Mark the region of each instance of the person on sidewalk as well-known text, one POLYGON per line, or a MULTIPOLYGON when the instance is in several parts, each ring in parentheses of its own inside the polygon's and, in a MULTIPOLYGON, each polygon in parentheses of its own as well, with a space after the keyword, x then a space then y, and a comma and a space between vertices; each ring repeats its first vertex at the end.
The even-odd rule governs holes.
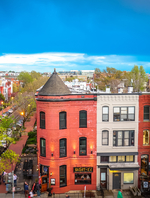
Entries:
POLYGON ((14 186, 17 186, 17 175, 15 173, 13 176, 14 182, 14 186))
POLYGON ((121 188, 118 192, 117 198, 123 198, 122 194, 122 190, 121 188))
POLYGON ((24 185, 25 198, 28 198, 29 190, 27 182, 25 182, 24 185))
POLYGON ((36 186, 37 196, 40 197, 40 185, 37 181, 36 186))

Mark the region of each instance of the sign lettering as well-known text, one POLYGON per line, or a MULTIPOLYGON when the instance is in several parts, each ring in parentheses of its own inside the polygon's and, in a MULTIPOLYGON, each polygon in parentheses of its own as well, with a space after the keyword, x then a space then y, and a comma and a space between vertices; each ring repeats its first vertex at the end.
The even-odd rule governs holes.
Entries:
POLYGON ((73 172, 93 172, 93 167, 74 167, 73 170, 73 172))

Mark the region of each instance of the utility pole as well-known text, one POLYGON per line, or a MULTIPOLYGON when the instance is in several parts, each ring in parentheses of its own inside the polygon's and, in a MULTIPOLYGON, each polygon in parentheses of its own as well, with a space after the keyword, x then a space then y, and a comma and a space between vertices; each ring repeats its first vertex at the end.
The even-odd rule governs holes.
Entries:
POLYGON ((14 171, 12 169, 12 190, 13 194, 12 192, 13 198, 14 198, 14 193, 15 189, 14 184, 14 171))

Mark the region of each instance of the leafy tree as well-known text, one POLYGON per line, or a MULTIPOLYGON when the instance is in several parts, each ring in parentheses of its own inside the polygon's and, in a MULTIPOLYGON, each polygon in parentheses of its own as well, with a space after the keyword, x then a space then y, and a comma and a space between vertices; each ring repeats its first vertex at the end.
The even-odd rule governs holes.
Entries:
POLYGON ((19 159, 19 155, 14 152, 14 151, 8 149, 1 155, 0 162, 0 174, 2 174, 2 172, 7 170, 10 169, 13 164, 17 163, 19 159))
POLYGON ((0 120, 1 118, 0 127, 0 147, 2 144, 3 139, 5 142, 6 140, 6 146, 7 148, 10 144, 11 143, 15 143, 14 138, 13 138, 11 133, 10 135, 8 129, 11 128, 14 123, 14 119, 10 117, 7 116, 3 118, 1 115, 0 120))
POLYGON ((16 97, 15 98, 14 102, 18 107, 18 109, 17 110, 19 114, 21 114, 24 118, 24 120, 23 125, 25 121, 29 116, 30 114, 36 107, 35 97, 34 92, 29 92, 31 93, 25 92, 22 93, 18 93, 16 97))
POLYGON ((5 98, 3 94, 1 92, 0 95, 0 100, 6 101, 5 100, 5 98))
POLYGON ((25 85, 28 83, 32 82, 33 80, 32 76, 28 73, 28 72, 24 71, 20 73, 18 77, 18 80, 20 80, 24 82, 24 86, 25 85))
POLYGON ((31 71, 31 76, 33 80, 36 80, 40 78, 41 77, 43 76, 38 72, 34 71, 31 71))
POLYGON ((143 66, 138 67, 136 64, 131 71, 129 77, 129 79, 133 86, 134 91, 136 92, 143 91, 145 87, 144 84, 145 86, 145 82, 146 84, 148 80, 148 76, 147 76, 145 71, 143 67, 143 66), (132 82, 133 80, 133 84, 132 82))

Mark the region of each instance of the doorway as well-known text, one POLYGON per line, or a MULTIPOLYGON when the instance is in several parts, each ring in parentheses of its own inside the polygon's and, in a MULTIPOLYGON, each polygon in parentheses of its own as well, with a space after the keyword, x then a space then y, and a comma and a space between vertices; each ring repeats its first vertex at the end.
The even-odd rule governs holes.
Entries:
POLYGON ((100 171, 100 185, 103 187, 101 188, 107 189, 107 168, 101 168, 100 171))
POLYGON ((113 189, 121 189, 121 173, 113 173, 113 189))

